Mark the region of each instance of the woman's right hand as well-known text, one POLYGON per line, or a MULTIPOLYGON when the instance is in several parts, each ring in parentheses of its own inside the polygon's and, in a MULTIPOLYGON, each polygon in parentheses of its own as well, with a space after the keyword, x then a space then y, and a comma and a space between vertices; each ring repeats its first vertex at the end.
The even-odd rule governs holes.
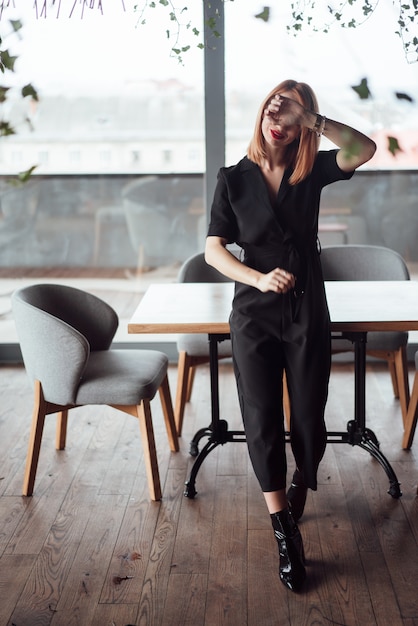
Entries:
POLYGON ((264 293, 271 291, 277 293, 286 293, 294 288, 295 286, 296 279, 294 275, 280 268, 276 268, 267 274, 261 274, 256 285, 259 290, 264 293))
POLYGON ((280 268, 276 268, 269 273, 265 274, 244 264, 234 255, 226 249, 227 240, 221 237, 215 236, 208 236, 206 240, 205 255, 205 259, 207 263, 232 280, 254 287, 265 293, 271 291, 277 293, 286 293, 295 287, 296 279, 294 275, 280 268))

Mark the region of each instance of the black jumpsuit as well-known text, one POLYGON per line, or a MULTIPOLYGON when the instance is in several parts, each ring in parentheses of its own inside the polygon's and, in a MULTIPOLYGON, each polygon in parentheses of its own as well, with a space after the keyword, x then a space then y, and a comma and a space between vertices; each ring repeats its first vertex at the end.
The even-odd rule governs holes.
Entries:
POLYGON ((243 263, 266 274, 278 266, 296 275, 296 288, 287 294, 265 293, 241 283, 236 283, 230 323, 234 366, 240 404, 250 457, 262 491, 275 491, 286 487, 286 463, 282 380, 283 368, 286 372, 291 408, 291 444, 297 467, 302 471, 305 484, 312 489, 317 489, 317 469, 326 447, 326 431, 324 416, 330 370, 330 337, 329 318, 317 242, 319 204, 322 187, 335 181, 352 178, 353 172, 346 173, 339 168, 336 161, 337 150, 319 151, 311 174, 299 184, 292 186, 287 182, 292 171, 285 172, 276 200, 273 206, 260 168, 245 156, 236 166, 220 169, 212 207, 208 236, 217 236, 238 244, 243 250, 243 263))

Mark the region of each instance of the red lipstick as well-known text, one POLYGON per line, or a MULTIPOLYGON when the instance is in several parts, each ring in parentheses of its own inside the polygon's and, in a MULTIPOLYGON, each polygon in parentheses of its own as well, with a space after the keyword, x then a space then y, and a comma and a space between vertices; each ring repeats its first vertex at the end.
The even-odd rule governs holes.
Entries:
POLYGON ((275 140, 279 140, 284 138, 284 134, 282 132, 275 130, 271 129, 270 131, 271 135, 275 140))

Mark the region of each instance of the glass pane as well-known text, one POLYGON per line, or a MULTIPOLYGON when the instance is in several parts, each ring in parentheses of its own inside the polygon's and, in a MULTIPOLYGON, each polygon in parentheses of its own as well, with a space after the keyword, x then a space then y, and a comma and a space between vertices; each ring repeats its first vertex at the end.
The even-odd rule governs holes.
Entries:
MULTIPOLYGON (((0 27, 4 42, 18 57, 15 76, 10 79, 14 85, 7 107, 17 133, 1 139, 0 164, 1 238, 0 268, 56 267, 94 272, 119 269, 131 272, 165 267, 172 278, 183 259, 201 249, 206 228, 203 201, 203 172, 205 168, 203 76, 203 52, 197 48, 198 38, 192 39, 186 26, 181 29, 181 45, 191 43, 194 47, 181 64, 171 50, 175 42, 175 32, 168 41, 166 30, 171 27, 168 10, 161 5, 143 15, 132 8, 138 3, 113 0, 92 4, 92 10, 72 1, 57 3, 38 3, 38 20, 34 3, 15 2, 16 8, 4 9, 0 27), (9 178, 34 165, 36 169, 29 183, 22 187, 10 187, 9 178), (19 88, 30 82, 38 90, 39 102, 19 98, 19 88), (5 38, 9 17, 23 21, 22 37, 12 36, 5 38), (42 14, 48 4, 46 20, 42 14), (96 7, 103 5, 103 14, 96 7)), ((185 18, 201 29, 202 7, 197 3, 185 18)))
MULTIPOLYGON (((401 40, 395 33, 398 29, 396 8, 390 3, 379 3, 374 14, 357 28, 342 28, 334 24, 328 33, 315 32, 308 27, 295 37, 287 33, 286 25, 290 23, 290 3, 270 3, 271 13, 268 23, 255 18, 255 9, 249 8, 248 3, 228 2, 225 6, 226 20, 227 164, 235 163, 245 154, 260 102, 273 87, 284 79, 291 78, 309 83, 317 94, 322 114, 345 122, 372 136, 378 146, 375 157, 358 171, 352 181, 332 185, 323 192, 320 226, 321 245, 354 243, 383 245, 395 249, 404 256, 413 272, 418 261, 418 216, 416 199, 418 195, 418 63, 407 63, 401 40), (353 87, 359 85, 366 78, 372 98, 360 99, 353 87), (402 150, 394 156, 389 149, 389 137, 396 137, 402 150), (414 102, 397 98, 396 93, 407 94, 414 102)), ((329 148, 330 144, 324 139, 323 148, 329 148)))

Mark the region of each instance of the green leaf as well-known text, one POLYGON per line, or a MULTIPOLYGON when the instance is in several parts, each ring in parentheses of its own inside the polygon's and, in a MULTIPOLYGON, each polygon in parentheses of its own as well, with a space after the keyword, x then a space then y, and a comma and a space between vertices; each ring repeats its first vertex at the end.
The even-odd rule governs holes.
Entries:
POLYGON ((360 84, 356 86, 352 86, 352 89, 359 95, 360 99, 367 99, 371 97, 371 93, 368 87, 368 83, 366 78, 363 78, 360 83, 360 84))
POLYGON ((15 56, 11 56, 8 51, 9 50, 3 50, 5 51, 0 51, 0 60, 2 65, 7 69, 11 71, 14 71, 14 64, 16 60, 19 57, 15 56))
POLYGON ((33 172, 36 168, 38 166, 33 166, 28 169, 28 170, 20 172, 16 177, 10 179, 9 178, 7 182, 13 186, 17 187, 27 182, 30 178, 33 172))
POLYGON ((19 20, 10 20, 10 23, 14 32, 17 33, 23 26, 22 22, 19 20))
POLYGON ((268 22, 270 17, 270 7, 266 6, 264 6, 263 11, 255 15, 255 18, 263 20, 264 22, 268 22))
POLYGON ((38 95, 36 90, 35 89, 31 84, 26 84, 21 90, 22 97, 31 97, 34 101, 39 101, 38 95))
POLYGON ((395 137, 389 136, 387 137, 388 141, 388 149, 390 153, 394 156, 399 152, 403 151, 399 144, 398 139, 395 137))
POLYGON ((401 100, 405 100, 412 103, 414 102, 414 99, 410 96, 407 94, 400 92, 396 92, 395 95, 397 99, 401 100))
POLYGON ((5 121, 1 121, 0 124, 0 137, 3 137, 16 134, 15 130, 10 126, 9 122, 5 121))
POLYGON ((7 93, 10 88, 9 87, 1 86, 0 87, 0 103, 4 103, 6 101, 7 97, 7 93))
POLYGON ((207 19, 207 24, 210 29, 213 30, 215 29, 217 21, 215 20, 217 19, 213 17, 209 17, 208 21, 207 19))

